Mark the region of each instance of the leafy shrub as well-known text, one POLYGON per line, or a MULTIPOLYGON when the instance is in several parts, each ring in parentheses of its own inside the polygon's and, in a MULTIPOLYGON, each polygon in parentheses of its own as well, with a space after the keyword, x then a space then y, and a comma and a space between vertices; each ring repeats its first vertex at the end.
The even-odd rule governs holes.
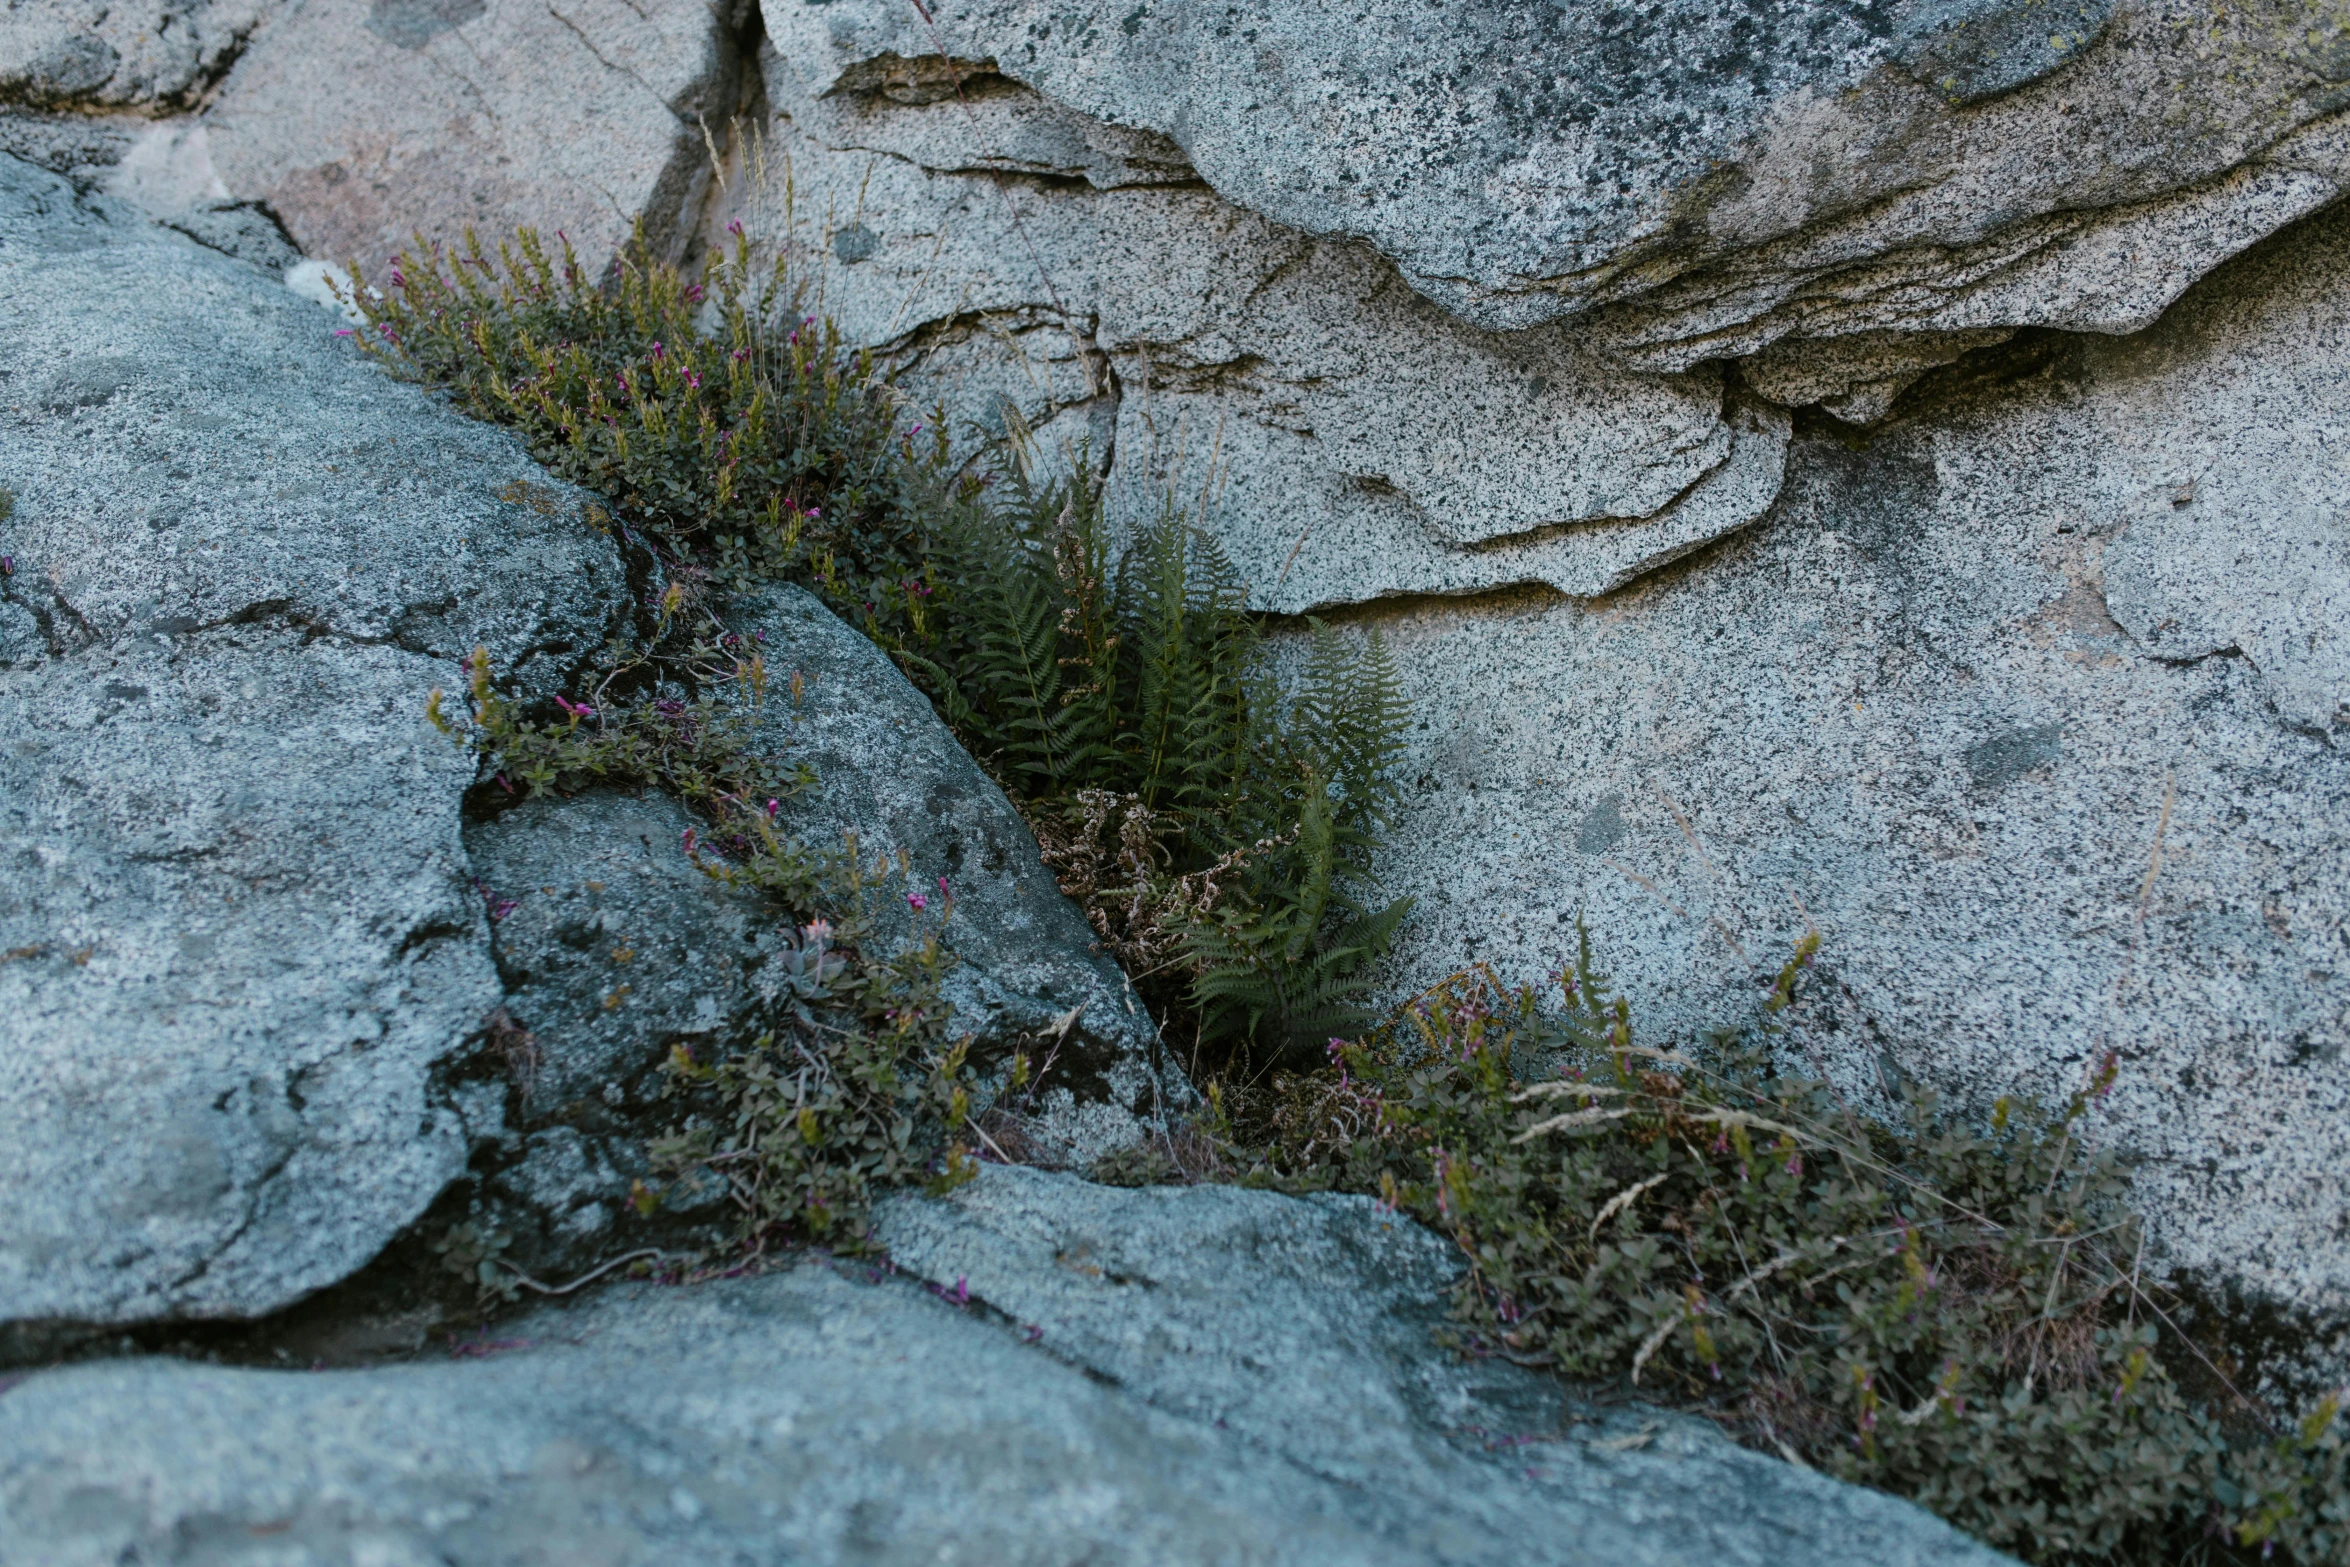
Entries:
POLYGON ((2285 1434, 2262 1432, 2263 1411, 2239 1398, 2220 1419, 2184 1398, 2165 1361, 2200 1353, 2175 1328, 2174 1302, 2144 1274, 2141 1228, 2122 1203, 2125 1171, 2091 1136, 2094 1107, 2113 1080, 2114 1061, 2057 1112, 2003 1097, 1979 1127, 1916 1095, 1899 1127, 1863 1121, 1824 1084, 1773 1073, 1768 1038, 1817 942, 1811 937, 1782 974, 1758 1029, 1699 1056, 1634 1044, 1628 1008, 1592 965, 1588 940, 1562 979, 1561 1011, 1477 968, 1444 980, 1355 1044, 1334 1045, 1331 1071, 1287 1082, 1268 1123, 1274 1169, 1285 1178, 1372 1192, 1456 1240, 1469 1265, 1457 1302, 1465 1346, 1693 1406, 1767 1451, 1915 1499, 1983 1540, 2039 1563, 2155 1562, 2257 1549, 2311 1564, 2350 1561, 2350 1472, 2334 1399, 2285 1434))
MULTIPOLYGON (((419 248, 394 264, 388 293, 356 284, 364 343, 406 373, 448 388, 463 409, 518 428, 543 463, 602 494, 680 575, 718 592, 773 577, 806 582, 901 661, 1037 828, 1052 865, 1164 1019, 1189 1013, 1196 1038, 1270 1055, 1316 1049, 1329 1032, 1361 1021, 1353 1002, 1409 905, 1368 906, 1370 852, 1385 821, 1404 711, 1395 672, 1376 636, 1358 653, 1322 627, 1296 690, 1276 688, 1239 580, 1211 538, 1171 511, 1121 549, 1110 537, 1100 488, 1081 461, 1059 482, 1034 483, 1025 459, 978 477, 951 467, 942 429, 898 431, 900 400, 884 375, 811 314, 780 263, 759 275, 744 236, 691 284, 674 268, 624 262, 598 287, 566 245, 554 259, 527 230, 491 257, 470 234, 461 253, 419 248)), ((562 774, 562 756, 530 763, 562 774)))

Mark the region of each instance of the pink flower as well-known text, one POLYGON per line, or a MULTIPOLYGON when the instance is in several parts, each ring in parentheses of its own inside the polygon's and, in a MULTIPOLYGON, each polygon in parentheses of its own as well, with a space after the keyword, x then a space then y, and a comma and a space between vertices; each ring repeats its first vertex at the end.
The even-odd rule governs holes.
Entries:
POLYGON ((780 808, 779 799, 770 797, 765 803, 765 813, 771 822, 778 815, 780 808))
POLYGON ((559 708, 575 721, 582 718, 593 717, 597 710, 591 705, 580 703, 574 703, 559 695, 555 699, 559 708))
POLYGON ((686 374, 686 380, 689 388, 698 390, 701 385, 700 379, 697 373, 689 370, 686 374))
POLYGON ((726 230, 739 238, 743 236, 744 230, 741 220, 737 219, 729 222, 726 230))
POLYGON ((662 343, 657 340, 652 343, 649 356, 652 360, 659 361, 665 357, 665 351, 662 343))
POLYGON ((684 852, 690 856, 695 853, 697 845, 697 836, 696 829, 689 827, 682 833, 682 847, 684 852))
POLYGON ((922 892, 913 892, 908 894, 906 900, 911 908, 918 912, 926 910, 928 906, 928 900, 922 892))

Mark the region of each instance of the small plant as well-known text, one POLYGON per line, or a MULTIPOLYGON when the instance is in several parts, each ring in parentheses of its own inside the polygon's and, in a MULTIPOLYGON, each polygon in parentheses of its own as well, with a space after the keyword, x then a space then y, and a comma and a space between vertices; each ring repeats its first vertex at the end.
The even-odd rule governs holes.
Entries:
POLYGON ((1774 1073, 1768 1044, 1817 937, 1781 973, 1757 1029, 1697 1055, 1634 1043, 1629 1009, 1594 968, 1586 936, 1555 1010, 1479 968, 1451 976, 1355 1043, 1334 1042, 1331 1070, 1285 1081, 1268 1117, 1272 1167, 1286 1179, 1374 1193, 1455 1240, 1469 1265, 1457 1302, 1463 1346, 1690 1406, 1767 1451, 1912 1498, 1986 1541, 2037 1563, 2159 1562, 2253 1551, 2311 1564, 2350 1561, 2350 1473, 2333 1400, 2287 1433, 2261 1431, 2264 1413, 2244 1399, 2215 1414, 2185 1399, 2164 1361, 2198 1352, 2174 1327, 2173 1302, 2144 1273, 2140 1225, 2123 1204, 2124 1168, 2089 1135, 2096 1105, 2114 1080, 2113 1057, 2058 1111, 2005 1097, 1976 1125, 1918 1094, 1898 1127, 1861 1120, 1823 1083, 1774 1073))

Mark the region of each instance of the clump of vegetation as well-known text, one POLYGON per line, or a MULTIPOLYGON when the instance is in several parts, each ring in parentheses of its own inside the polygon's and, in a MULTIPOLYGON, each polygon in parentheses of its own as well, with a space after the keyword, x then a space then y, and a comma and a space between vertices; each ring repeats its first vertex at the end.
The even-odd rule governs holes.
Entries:
POLYGON ((1053 866, 1174 1033, 1192 1034, 1194 1069, 1315 1051, 1331 1031, 1364 1021, 1354 1002, 1408 905, 1371 905, 1370 851, 1385 821, 1404 712, 1396 675, 1376 637, 1358 651, 1324 628, 1294 690, 1275 684, 1241 583, 1211 538, 1172 510, 1121 545, 1111 535, 1102 491, 1080 459, 1060 481, 1035 482, 1024 450, 988 472, 953 465, 939 421, 910 422, 888 377, 812 313, 781 264, 761 270, 744 235, 693 282, 675 268, 623 258, 609 279, 591 280, 567 245, 554 257, 527 230, 492 256, 470 235, 461 254, 422 246, 398 259, 383 290, 355 285, 363 342, 405 373, 447 388, 468 412, 517 427, 548 467, 604 495, 623 524, 715 596, 771 579, 803 582, 900 660, 1036 827, 1053 866))
POLYGON ((1899 1126, 1862 1120, 1824 1083, 1775 1072, 1769 1039, 1817 942, 1810 937, 1781 975, 1756 1029, 1695 1054, 1635 1044, 1628 1009, 1593 966, 1588 941, 1561 978, 1561 1007, 1478 968, 1447 978, 1355 1043, 1334 1045, 1330 1070, 1285 1081, 1265 1120, 1267 1178, 1371 1192, 1455 1240, 1469 1264, 1456 1301, 1463 1346, 1699 1409, 1757 1447, 1916 1500, 1978 1537, 2036 1563, 2155 1562, 2276 1554, 2305 1564, 2350 1561, 2350 1452, 2333 1398, 2281 1433, 2251 1401, 2231 1397, 2217 1415, 2184 1397, 2170 1367, 2202 1352, 2177 1329, 2176 1303, 2145 1273, 2142 1232, 2124 1204, 2125 1170, 2091 1135, 2093 1112, 2116 1072, 2113 1060, 2056 1112, 2004 1097, 1978 1125, 1917 1094, 1899 1126))
MULTIPOLYGON (((667 1065, 668 1092, 679 1104, 679 1128, 653 1145, 655 1166, 675 1176, 697 1168, 718 1174, 734 1197, 744 1249, 755 1256, 780 1239, 862 1249, 872 1200, 885 1187, 922 1182, 942 1191, 969 1178, 972 1074, 938 986, 950 963, 938 933, 952 909, 943 902, 918 941, 886 948, 874 940, 877 904, 910 876, 909 866, 863 860, 853 837, 836 847, 810 847, 777 829, 780 804, 815 781, 804 768, 784 768, 753 741, 768 683, 759 647, 710 623, 689 634, 675 624, 684 593, 674 586, 662 599, 659 625, 643 649, 621 648, 577 699, 557 697, 558 719, 534 720, 498 692, 486 650, 468 660, 470 703, 454 717, 443 692, 432 692, 427 714, 446 732, 479 750, 492 787, 517 798, 600 786, 657 786, 688 801, 709 824, 689 834, 684 849, 705 876, 764 894, 791 933, 773 958, 783 1000, 761 1035, 717 1061, 698 1061, 680 1045, 667 1065)), ((443 1245, 447 1265, 508 1298, 514 1281, 497 1253, 504 1239, 460 1228, 443 1245)))
POLYGON ((1242 583, 1213 540, 1170 507, 1122 551, 1112 549, 1100 485, 1081 460, 1051 483, 1034 483, 1023 460, 1004 471, 1001 491, 978 525, 954 529, 936 562, 945 605, 909 662, 932 684, 948 722, 1028 809, 1053 868, 1163 1018, 1189 1015, 1198 1038, 1242 1041, 1259 1061, 1318 1056, 1325 1038, 1369 1021, 1356 1004, 1368 963, 1386 949, 1409 901, 1370 908, 1371 854, 1386 823, 1405 710, 1395 669, 1376 633, 1358 651, 1317 622, 1302 673, 1286 692, 1271 677, 1242 583))

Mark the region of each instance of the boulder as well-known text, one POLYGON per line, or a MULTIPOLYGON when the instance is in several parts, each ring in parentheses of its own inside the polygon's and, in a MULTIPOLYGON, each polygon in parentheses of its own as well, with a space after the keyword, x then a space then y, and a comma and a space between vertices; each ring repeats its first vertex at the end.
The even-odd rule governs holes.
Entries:
MULTIPOLYGON (((870 900, 884 950, 937 931, 954 958, 944 989, 980 1063, 993 1067, 1020 1047, 1051 1068, 1036 1083, 1022 1127, 1035 1157, 1079 1166, 1134 1141, 1194 1098, 1179 1067, 1164 1060, 1153 1021, 1042 863, 1033 833, 887 656, 802 589, 778 586, 729 606, 727 624, 761 646, 770 671, 770 698, 759 719, 759 748, 812 771, 814 785, 780 803, 779 828, 813 848, 838 851, 853 838, 863 864, 889 863, 870 900)), ((765 967, 786 931, 765 899, 706 876, 682 845, 696 819, 674 798, 601 792, 529 800, 468 825, 464 838, 479 880, 506 995, 494 1042, 520 1081, 519 1123, 533 1129, 560 1124, 588 1134, 609 1174, 599 1199, 615 1204, 646 1169, 632 1150, 661 1097, 660 1063, 681 1043, 703 1060, 768 1028, 786 999, 765 967)), ((579 1160, 566 1141, 553 1156, 566 1171, 579 1160)))
POLYGON ((1360 1199, 1311 1199, 1220 1189, 1120 1192, 998 1167, 948 1205, 900 1199, 886 1222, 927 1282, 812 1261, 769 1275, 686 1288, 622 1285, 576 1311, 545 1310, 460 1346, 462 1354, 361 1370, 253 1371, 149 1358, 42 1372, 0 1390, 0 1563, 367 1561, 472 1564, 532 1557, 562 1561, 951 1559, 994 1562, 1667 1563, 1700 1560, 1960 1567, 2004 1561, 1908 1504, 1735 1448, 1705 1424, 1633 1406, 1586 1407, 1534 1372, 1456 1358, 1432 1340, 1452 1262, 1444 1243, 1360 1199))
POLYGON ((0 948, 0 1050, 13 1070, 0 1131, 24 1190, 0 1225, 0 1324, 265 1313, 352 1272, 464 1170, 472 1140, 497 1130, 502 1094, 466 1083, 461 1067, 500 990, 458 826, 474 762, 425 722, 424 699, 478 645, 527 690, 548 688, 617 629, 628 595, 619 553, 506 435, 447 413, 335 344, 332 318, 250 269, 12 159, 0 163, 0 476, 17 497, 0 539, 0 948))
POLYGON ((997 784, 982 771, 890 658, 802 589, 781 585, 730 607, 728 623, 762 642, 776 696, 762 714, 763 746, 812 768, 817 786, 783 803, 780 824, 810 845, 839 844, 853 835, 861 856, 898 863, 906 876, 876 900, 881 940, 902 945, 935 928, 956 960, 943 988, 981 1063, 993 1065, 1023 1047, 1040 1071, 1023 1128, 1036 1156, 1050 1163, 1088 1164, 1196 1101, 1180 1067, 1164 1056, 1155 1025, 1123 974, 1042 863, 1036 838, 997 784), (909 889, 929 906, 917 915, 905 894, 909 889))
POLYGON ((2152 330, 2129 338, 2048 337, 1863 444, 1817 428, 1791 447, 1786 491, 1766 522, 1684 565, 1592 604, 1530 594, 1457 605, 1428 600, 1379 617, 1418 716, 1386 890, 1418 897, 1394 980, 1419 984, 1474 956, 1531 981, 1570 951, 1579 912, 1651 1039, 1687 1039, 1746 1018, 1807 924, 1824 933, 1817 1004, 1789 1045, 1865 1103, 1904 1077, 1976 1107, 2020 1089, 2061 1101, 2117 1050, 2121 1077, 2096 1114, 2097 1134, 2136 1154, 2162 1266, 2250 1291, 2338 1337, 2350 1312, 2350 963, 2350 327, 2350 212, 2283 235, 2204 282, 2152 330))

